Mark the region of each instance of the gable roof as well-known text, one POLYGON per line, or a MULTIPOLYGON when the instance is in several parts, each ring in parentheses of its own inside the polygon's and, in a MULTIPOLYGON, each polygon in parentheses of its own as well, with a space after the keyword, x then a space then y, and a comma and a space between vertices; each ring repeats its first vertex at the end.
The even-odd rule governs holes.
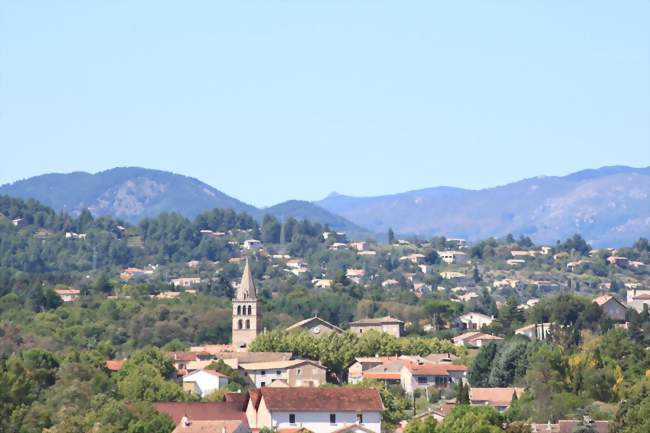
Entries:
POLYGON ((309 318, 302 320, 286 328, 287 331, 291 331, 300 328, 309 323, 313 321, 319 322, 319 324, 332 329, 343 334, 343 330, 337 326, 332 324, 329 322, 317 316, 314 316, 309 318))
POLYGON ((613 300, 617 303, 624 308, 628 308, 622 304, 622 302, 612 295, 603 295, 594 299, 593 302, 602 307, 603 305, 607 303, 611 300, 613 300))
POLYGON ((243 422, 240 420, 192 420, 190 417, 189 421, 189 425, 184 425, 181 421, 171 433, 233 433, 242 426, 243 422))
POLYGON ((446 364, 437 364, 425 363, 421 364, 415 363, 411 363, 407 365, 407 367, 413 375, 420 376, 446 376, 450 375, 450 372, 457 371, 467 371, 467 367, 462 365, 446 364))
POLYGON ((339 411, 359 411, 382 412, 384 408, 379 392, 373 388, 349 388, 345 387, 325 388, 272 388, 264 387, 259 390, 269 411, 293 411, 316 412, 339 411))
POLYGON ((269 361, 265 362, 239 363, 239 367, 245 370, 263 370, 292 368, 301 365, 306 364, 310 364, 317 367, 322 369, 326 369, 326 367, 316 361, 311 360, 299 359, 293 360, 269 361))
POLYGON ((183 381, 185 381, 189 378, 202 372, 205 373, 209 374, 216 377, 222 378, 226 378, 229 377, 215 370, 209 369, 198 369, 200 370, 195 370, 192 372, 188 374, 183 377, 183 381))
POLYGON ((516 391, 518 397, 522 396, 524 392, 524 388, 509 387, 497 388, 485 388, 475 387, 470 389, 469 394, 471 402, 478 401, 484 401, 496 405, 508 405, 511 403, 513 395, 516 391))
POLYGON ((126 361, 127 360, 107 360, 105 363, 106 368, 111 371, 119 371, 123 366, 126 361))
POLYGON ((378 318, 366 318, 351 322, 350 326, 370 325, 385 324, 401 324, 405 323, 402 320, 389 316, 378 318))
POLYGON ((176 426, 180 421, 185 414, 191 420, 197 421, 216 420, 239 420, 247 422, 245 414, 236 404, 223 402, 154 402, 153 407, 157 412, 166 414, 170 416, 176 426))

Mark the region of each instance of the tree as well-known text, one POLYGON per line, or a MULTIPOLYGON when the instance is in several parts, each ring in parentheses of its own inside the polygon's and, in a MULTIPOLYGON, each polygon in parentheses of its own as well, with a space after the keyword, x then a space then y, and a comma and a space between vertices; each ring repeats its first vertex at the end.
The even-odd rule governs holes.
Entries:
POLYGON ((469 369, 468 380, 471 385, 478 387, 489 387, 489 377, 493 362, 498 352, 498 347, 496 343, 489 343, 489 344, 482 346, 479 352, 473 361, 469 369))
POLYGON ((469 405, 470 403, 469 390, 469 385, 465 385, 463 380, 461 380, 458 385, 456 401, 458 405, 469 405))
POLYGON ((438 424, 436 420, 431 416, 426 416, 428 417, 414 419, 409 422, 406 427, 405 433, 435 433, 438 424))
POLYGON ((276 218, 269 214, 266 214, 263 219, 261 229, 261 241, 265 243, 280 243, 280 239, 282 227, 280 223, 276 218))
POLYGON ((449 415, 445 418, 444 422, 440 428, 436 430, 436 433, 502 433, 503 431, 501 427, 504 420, 502 415, 492 408, 488 406, 478 406, 460 405, 453 409, 449 415))
POLYGON ((389 228, 388 233, 388 244, 392 244, 391 245, 395 243, 395 236, 394 232, 392 228, 389 228))

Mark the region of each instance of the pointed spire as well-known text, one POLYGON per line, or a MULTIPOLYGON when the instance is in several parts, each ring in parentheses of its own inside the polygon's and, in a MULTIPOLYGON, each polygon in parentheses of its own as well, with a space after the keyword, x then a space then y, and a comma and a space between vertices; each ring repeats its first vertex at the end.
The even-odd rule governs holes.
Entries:
POLYGON ((236 300, 256 300, 256 289, 253 277, 250 268, 249 260, 247 257, 241 281, 236 293, 236 300))

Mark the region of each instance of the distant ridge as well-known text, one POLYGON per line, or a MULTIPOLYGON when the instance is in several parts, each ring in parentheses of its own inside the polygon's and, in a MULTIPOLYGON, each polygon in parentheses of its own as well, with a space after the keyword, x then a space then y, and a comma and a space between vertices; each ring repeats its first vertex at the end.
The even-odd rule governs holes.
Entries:
POLYGON ((579 232, 595 246, 612 246, 629 245, 641 236, 650 237, 650 167, 638 168, 618 166, 580 171, 563 177, 549 176, 530 178, 498 187, 475 190, 450 187, 436 187, 396 194, 372 197, 353 197, 337 194, 316 202, 320 206, 355 223, 372 230, 385 233, 390 227, 398 233, 428 236, 442 235, 472 240, 504 236, 510 233, 529 236, 537 242, 551 243, 579 232))
POLYGON ((232 209, 238 212, 245 212, 256 218, 260 218, 266 213, 277 214, 282 218, 305 218, 324 224, 329 224, 332 229, 362 233, 369 233, 360 227, 309 202, 294 202, 290 204, 280 204, 267 209, 260 209, 236 199, 194 178, 164 171, 134 167, 120 167, 92 174, 84 172, 76 172, 65 174, 54 173, 42 175, 0 186, 0 193, 23 198, 33 198, 50 207, 76 214, 87 208, 95 215, 108 215, 134 224, 144 218, 156 216, 162 212, 176 212, 191 218, 207 210, 215 208, 232 209))
POLYGON ((636 168, 621 165, 580 171, 566 176, 537 176, 497 187, 473 190, 444 186, 373 197, 352 197, 333 192, 324 199, 314 202, 291 200, 264 209, 260 209, 236 199, 194 178, 168 172, 135 167, 116 168, 93 174, 82 172, 42 175, 0 186, 0 193, 25 198, 34 198, 55 209, 76 213, 88 207, 95 215, 109 215, 132 223, 165 212, 177 212, 190 218, 211 208, 228 208, 261 218, 266 212, 284 220, 290 217, 328 224, 333 230, 344 231, 357 238, 385 236, 389 228, 402 235, 441 235, 475 240, 512 234, 529 236, 537 243, 551 243, 580 232, 593 246, 614 246, 629 245, 641 236, 650 238, 650 167, 636 168))

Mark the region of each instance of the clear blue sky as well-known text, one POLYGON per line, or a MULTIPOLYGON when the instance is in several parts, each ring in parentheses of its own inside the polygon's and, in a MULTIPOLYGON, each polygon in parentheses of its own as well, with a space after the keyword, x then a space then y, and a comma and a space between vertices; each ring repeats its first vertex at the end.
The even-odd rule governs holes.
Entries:
POLYGON ((476 188, 496 185, 536 175, 560 175, 587 168, 616 164, 650 166, 650 1, 637 1, 390 1, 149 1, 6 1, 0 3, 0 184, 47 172, 98 171, 116 166, 144 166, 191 175, 254 205, 269 205, 289 198, 318 199, 334 190, 351 195, 374 195, 442 185, 476 188))

